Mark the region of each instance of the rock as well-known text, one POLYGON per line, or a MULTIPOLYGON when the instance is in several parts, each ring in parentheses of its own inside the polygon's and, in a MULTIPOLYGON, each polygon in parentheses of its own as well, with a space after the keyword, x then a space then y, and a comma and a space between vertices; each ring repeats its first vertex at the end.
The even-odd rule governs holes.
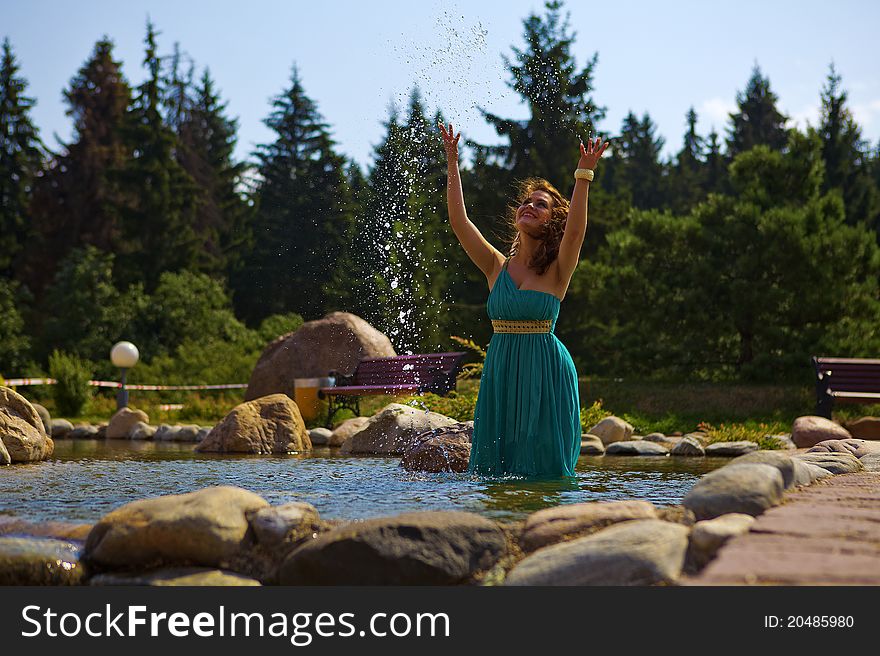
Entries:
POLYGON ((469 464, 473 426, 462 423, 457 423, 452 425, 435 429, 418 434, 414 439, 413 444, 403 456, 400 466, 409 471, 421 471, 434 473, 447 472, 466 472, 469 464))
POLYGON ((213 428, 213 426, 201 426, 195 439, 196 443, 201 443, 204 439, 211 431, 213 428))
POLYGON ((232 572, 215 569, 199 568, 168 568, 155 570, 148 572, 124 574, 108 573, 99 574, 89 579, 89 586, 113 586, 117 585, 138 586, 261 586, 258 580, 232 572))
POLYGON ((848 453, 815 452, 813 453, 800 453, 793 456, 808 463, 816 465, 834 474, 855 473, 864 469, 862 464, 859 459, 848 453))
POLYGON ((51 538, 68 541, 84 542, 92 526, 92 524, 51 521, 35 523, 15 517, 0 517, 0 535, 8 535, 34 537, 51 538))
POLYGON ((347 454, 401 455, 414 445, 416 436, 426 431, 457 424, 455 420, 440 414, 396 403, 391 403, 371 417, 364 428, 350 436, 341 447, 341 452, 347 454))
POLYGON ((473 513, 436 511, 409 513, 348 524, 322 534, 299 547, 286 558, 277 574, 280 585, 451 585, 469 582, 477 575, 490 569, 507 551, 506 535, 494 522, 473 513))
POLYGON ((798 448, 791 438, 791 434, 780 434, 778 435, 771 435, 765 436, 769 439, 775 440, 777 449, 780 450, 793 450, 798 448))
POLYGON ((808 485, 814 482, 813 477, 803 461, 793 458, 786 454, 771 450, 760 450, 736 458, 730 462, 729 466, 754 463, 766 464, 777 468, 783 476, 783 484, 785 489, 801 485, 808 485))
POLYGON ((286 504, 259 509, 250 516, 250 523, 258 543, 271 546, 279 544, 288 538, 295 540, 313 532, 320 519, 318 512, 311 504, 300 502, 291 502, 286 504))
POLYGON ((253 370, 244 399, 248 401, 271 394, 289 392, 294 389, 294 378, 306 378, 325 377, 333 370, 348 375, 353 373, 362 359, 396 356, 395 352, 388 337, 354 314, 342 312, 332 312, 321 319, 304 323, 297 331, 277 338, 266 347, 253 370))
POLYGON ((333 434, 331 430, 323 427, 320 427, 309 430, 310 439, 313 446, 319 445, 324 446, 328 445, 330 439, 333 434))
POLYGON ((605 446, 613 442, 629 440, 633 434, 633 428, 630 424, 619 418, 614 416, 610 416, 603 419, 590 429, 587 432, 600 438, 605 446))
POLYGON ((693 437, 689 436, 685 436, 671 449, 670 453, 674 456, 705 456, 705 451, 701 443, 693 437))
POLYGON ((89 424, 85 424, 74 427, 66 436, 70 439, 97 439, 98 429, 97 427, 89 424))
POLYGON ((350 437, 355 433, 359 431, 367 425, 369 421, 369 417, 354 417, 343 422, 334 429, 328 442, 328 446, 335 447, 339 447, 350 437))
POLYGON ((600 438, 594 435, 587 433, 582 434, 580 455, 603 455, 605 452, 605 448, 600 438))
POLYGON ((827 440, 819 443, 808 449, 807 453, 820 452, 826 452, 847 453, 859 458, 870 453, 880 453, 880 442, 857 439, 846 439, 844 440, 827 440))
POLYGON ((155 430, 153 434, 152 439, 157 442, 171 442, 176 441, 178 431, 180 427, 166 424, 160 424, 155 430))
POLYGON ((128 438, 132 440, 148 440, 153 438, 159 429, 144 422, 139 422, 132 425, 128 434, 128 438))
POLYGON ((727 513, 742 513, 756 516, 781 502, 784 488, 783 476, 777 468, 766 464, 739 464, 726 466, 708 473, 701 478, 684 497, 682 504, 694 513, 697 520, 711 519, 727 513))
POLYGON ((0 441, 0 465, 8 465, 12 463, 11 457, 2 441, 0 441))
POLYGON ((860 458, 860 462, 861 462, 865 471, 872 472, 880 472, 880 454, 876 453, 870 453, 860 458))
POLYGON ((50 423, 50 431, 47 433, 54 439, 62 439, 66 437, 68 433, 74 429, 74 427, 71 422, 65 419, 52 419, 50 423))
POLYGON ((1 536, 0 541, 0 585, 80 585, 85 574, 84 569, 79 560, 80 547, 68 541, 42 538, 1 536))
POLYGON ((123 407, 114 414, 111 418, 107 428, 106 435, 106 439, 127 439, 131 429, 137 422, 149 423, 149 419, 146 413, 141 410, 134 409, 127 407, 123 407))
POLYGON ((625 455, 648 456, 663 456, 668 455, 669 451, 666 447, 656 443, 643 440, 629 440, 627 441, 619 441, 608 444, 605 451, 606 455, 625 455))
POLYGON ((274 394, 243 403, 237 406, 221 421, 207 435, 195 448, 197 452, 233 452, 267 454, 307 451, 311 449, 311 442, 300 412, 294 401, 284 394, 274 394))
POLYGON ((866 416, 851 422, 846 422, 843 426, 850 434, 854 438, 866 440, 880 440, 880 418, 871 416, 866 416))
POLYGON ((540 549, 519 562, 507 575, 504 585, 615 585, 649 585, 675 582, 681 573, 687 549, 689 528, 681 525, 654 519, 639 519, 606 528, 592 535, 540 549))
POLYGON ((44 430, 46 434, 51 436, 51 424, 52 420, 50 414, 47 409, 43 406, 34 402, 32 405, 37 412, 42 421, 44 430))
POLYGON ((103 569, 143 568, 162 564, 181 565, 198 565, 221 568, 246 547, 249 524, 247 515, 269 505, 264 499, 243 489, 227 486, 200 489, 194 492, 139 500, 125 505, 107 514, 94 527, 86 540, 84 560, 103 569))
POLYGON ((710 444, 705 447, 705 455, 708 457, 734 457, 743 455, 758 450, 757 443, 750 441, 736 441, 734 442, 717 442, 710 444))
POLYGON ((11 388, 0 386, 0 440, 4 445, 10 463, 40 461, 52 455, 54 451, 54 442, 45 432, 42 420, 29 402, 11 388))
POLYGON ((690 534, 689 555, 695 567, 700 570, 713 559, 718 551, 730 538, 749 532, 751 526, 755 521, 754 516, 738 513, 728 513, 710 520, 699 521, 693 527, 690 534))
POLYGON ((817 416, 802 416, 794 420, 791 433, 792 440, 798 448, 809 448, 822 441, 837 439, 848 439, 852 437, 848 431, 838 424, 825 418, 817 416))
POLYGON ((558 542, 584 536, 616 523, 638 519, 657 519, 656 508, 648 501, 628 500, 627 501, 591 502, 561 505, 537 511, 527 517, 520 538, 520 545, 523 551, 530 552, 558 542))
POLYGON ((106 432, 108 425, 106 424, 100 424, 96 427, 98 432, 95 435, 95 439, 101 440, 106 438, 106 432))
POLYGON ((641 438, 641 439, 652 442, 663 443, 671 440, 674 438, 668 438, 665 434, 658 432, 653 432, 641 438))
POLYGON ((199 435, 203 428, 198 425, 192 424, 177 427, 177 431, 175 437, 175 441, 180 442, 194 443, 200 441, 199 435))

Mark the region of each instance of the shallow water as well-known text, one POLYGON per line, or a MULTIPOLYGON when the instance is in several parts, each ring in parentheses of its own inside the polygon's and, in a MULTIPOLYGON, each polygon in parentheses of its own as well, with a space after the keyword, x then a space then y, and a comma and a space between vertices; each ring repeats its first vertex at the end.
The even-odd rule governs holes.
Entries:
POLYGON ((462 474, 432 474, 407 472, 398 466, 399 458, 342 456, 328 448, 317 448, 308 455, 270 456, 195 454, 191 444, 89 440, 57 441, 54 457, 44 462, 0 468, 0 515, 12 515, 33 521, 93 522, 116 507, 140 498, 187 492, 212 485, 233 485, 253 491, 274 505, 292 501, 305 501, 315 506, 323 518, 356 519, 423 510, 463 510, 502 520, 516 520, 542 508, 565 503, 643 498, 660 506, 677 504, 701 475, 728 462, 723 458, 688 458, 608 456, 581 456, 576 469, 576 479, 559 481, 485 480, 462 474))

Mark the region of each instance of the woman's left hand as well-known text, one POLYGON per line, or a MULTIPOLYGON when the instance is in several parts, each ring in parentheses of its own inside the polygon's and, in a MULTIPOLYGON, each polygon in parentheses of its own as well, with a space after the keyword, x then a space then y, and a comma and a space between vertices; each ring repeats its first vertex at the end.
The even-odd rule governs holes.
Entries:
POLYGON ((580 144, 580 150, 581 156, 577 168, 581 168, 594 170, 610 142, 606 141, 603 143, 602 139, 597 137, 595 141, 589 140, 586 148, 582 141, 580 144))

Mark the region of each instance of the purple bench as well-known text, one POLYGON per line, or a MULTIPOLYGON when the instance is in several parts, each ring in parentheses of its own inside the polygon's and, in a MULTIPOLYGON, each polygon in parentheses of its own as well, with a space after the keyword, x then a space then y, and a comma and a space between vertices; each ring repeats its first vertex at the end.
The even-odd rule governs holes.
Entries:
POLYGON ((832 357, 813 357, 812 361, 817 377, 816 384, 817 400, 816 411, 817 415, 831 419, 834 403, 854 403, 867 404, 880 403, 880 360, 874 359, 840 358, 832 357))
POLYGON ((455 388, 457 376, 461 369, 465 352, 449 352, 445 353, 419 354, 361 360, 353 374, 346 376, 330 371, 330 376, 336 377, 336 386, 319 388, 319 398, 327 398, 329 402, 327 428, 331 427, 332 418, 338 410, 347 407, 360 415, 359 400, 360 396, 420 394, 427 392, 444 395, 455 388))

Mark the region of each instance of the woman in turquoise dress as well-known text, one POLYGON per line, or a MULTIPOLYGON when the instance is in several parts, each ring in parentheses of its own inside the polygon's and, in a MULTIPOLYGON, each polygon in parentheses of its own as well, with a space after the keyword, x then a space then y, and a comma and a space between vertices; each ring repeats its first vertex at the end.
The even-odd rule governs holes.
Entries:
POLYGON ((511 221, 516 232, 507 257, 491 245, 467 217, 458 167, 458 136, 451 125, 441 127, 448 164, 448 210, 452 229, 471 260, 486 275, 489 291, 487 310, 495 330, 486 353, 474 417, 474 429, 468 472, 481 476, 498 477, 558 478, 572 476, 580 451, 581 428, 577 373, 569 352, 554 332, 559 309, 578 261, 586 230, 588 193, 594 170, 608 144, 599 139, 580 146, 581 156, 575 173, 575 184, 570 203, 546 180, 534 178, 522 182, 516 203, 511 208, 511 221))

